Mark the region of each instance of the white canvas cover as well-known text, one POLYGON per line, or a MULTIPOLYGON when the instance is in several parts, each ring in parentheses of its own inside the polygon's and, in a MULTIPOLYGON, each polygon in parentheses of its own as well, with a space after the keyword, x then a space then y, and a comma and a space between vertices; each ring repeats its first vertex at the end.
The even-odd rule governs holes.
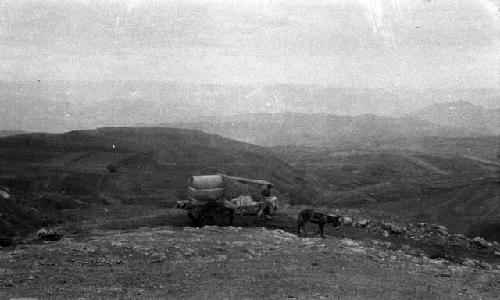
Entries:
POLYGON ((252 197, 248 195, 242 195, 238 197, 231 199, 231 203, 238 207, 253 206, 259 205, 261 203, 253 201, 252 197))

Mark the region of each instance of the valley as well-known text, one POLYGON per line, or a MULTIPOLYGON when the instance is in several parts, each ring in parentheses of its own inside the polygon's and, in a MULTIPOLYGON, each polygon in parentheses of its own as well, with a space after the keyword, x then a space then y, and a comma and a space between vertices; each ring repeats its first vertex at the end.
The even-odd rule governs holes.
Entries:
POLYGON ((410 295, 427 299, 452 295, 456 298, 484 297, 493 298, 498 292, 500 223, 499 136, 469 134, 461 135, 460 130, 408 119, 391 119, 367 116, 343 122, 341 126, 325 135, 326 129, 337 124, 331 117, 315 120, 309 116, 294 115, 294 120, 277 126, 269 114, 266 122, 257 122, 254 128, 240 123, 229 131, 210 133, 201 130, 166 127, 113 127, 72 131, 60 134, 14 132, 0 140, 0 189, 9 196, 1 201, 0 260, 0 295, 8 297, 70 298, 74 296, 130 299, 148 297, 197 298, 222 296, 304 299, 405 297, 410 295), (280 209, 271 221, 239 216, 232 227, 209 226, 195 228, 184 211, 173 208, 177 200, 186 199, 187 180, 190 176, 217 173, 268 180, 276 185, 272 193, 279 197, 280 209), (311 207, 352 219, 352 223, 326 229, 326 240, 319 239, 310 225, 302 238, 296 235, 296 216, 302 207, 311 207), (42 239, 40 228, 55 236, 56 241, 42 239), (201 273, 213 274, 211 278, 195 275, 201 273), (257 285, 260 291, 246 292, 257 285), (270 279, 278 273, 281 280, 270 279), (259 141, 260 145, 243 141, 259 141))

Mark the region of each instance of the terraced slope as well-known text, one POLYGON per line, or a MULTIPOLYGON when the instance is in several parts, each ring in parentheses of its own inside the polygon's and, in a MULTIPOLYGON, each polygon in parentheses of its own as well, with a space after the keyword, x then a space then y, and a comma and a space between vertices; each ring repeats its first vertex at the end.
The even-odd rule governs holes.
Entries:
POLYGON ((158 196, 170 201, 183 197, 188 177, 194 175, 219 173, 265 179, 276 184, 278 194, 285 201, 298 202, 316 197, 315 184, 305 172, 298 171, 272 154, 269 150, 253 145, 235 141, 199 131, 168 128, 103 128, 95 130, 74 131, 63 134, 26 134, 0 139, 0 185, 5 185, 31 192, 63 192, 69 194, 98 194, 103 193, 115 196, 158 196), (116 167, 116 172, 108 172, 109 165, 116 167))

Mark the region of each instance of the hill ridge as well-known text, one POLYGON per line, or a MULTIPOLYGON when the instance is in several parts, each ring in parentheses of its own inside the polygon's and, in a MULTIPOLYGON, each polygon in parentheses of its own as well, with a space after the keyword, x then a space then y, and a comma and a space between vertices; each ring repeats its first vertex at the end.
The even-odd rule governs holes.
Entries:
POLYGON ((177 197, 185 190, 188 178, 193 175, 220 173, 267 180, 276 184, 278 193, 284 202, 316 198, 317 194, 313 187, 319 183, 311 182, 306 173, 295 169, 275 155, 269 150, 256 145, 236 141, 216 135, 193 130, 174 128, 123 128, 107 127, 94 130, 71 131, 61 134, 30 134, 8 137, 0 139, 0 157, 4 163, 2 167, 4 173, 12 172, 22 166, 35 182, 39 181, 40 172, 46 169, 51 173, 49 189, 56 191, 62 188, 65 184, 61 174, 72 174, 76 182, 90 173, 107 174, 107 165, 112 164, 118 167, 117 171, 106 175, 107 185, 105 190, 95 190, 91 182, 85 183, 85 188, 98 193, 104 192, 119 195, 129 194, 146 195, 153 193, 163 193, 177 197), (90 170, 88 166, 101 167, 90 170), (82 159, 75 162, 75 157, 82 159))
POLYGON ((500 134, 500 109, 488 109, 480 105, 470 103, 469 101, 460 100, 460 101, 441 103, 436 103, 418 110, 410 114, 409 115, 419 119, 444 126, 451 126, 468 129, 483 135, 494 134, 500 134))

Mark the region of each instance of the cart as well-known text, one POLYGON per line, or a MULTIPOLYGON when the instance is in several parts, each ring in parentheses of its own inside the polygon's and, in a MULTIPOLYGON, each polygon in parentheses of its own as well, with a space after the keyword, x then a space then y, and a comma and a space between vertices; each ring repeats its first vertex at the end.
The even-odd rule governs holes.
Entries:
POLYGON ((230 188, 236 184, 250 185, 262 190, 269 190, 274 186, 269 182, 264 180, 260 180, 231 176, 223 174, 194 176, 189 178, 188 183, 187 200, 182 200, 177 202, 176 207, 187 211, 187 215, 196 225, 213 225, 224 226, 233 225, 234 215, 262 214, 263 211, 276 212, 278 208, 276 197, 270 197, 268 202, 264 199, 258 199, 261 201, 253 201, 252 199, 245 201, 240 200, 244 197, 231 198, 235 194, 230 188))

